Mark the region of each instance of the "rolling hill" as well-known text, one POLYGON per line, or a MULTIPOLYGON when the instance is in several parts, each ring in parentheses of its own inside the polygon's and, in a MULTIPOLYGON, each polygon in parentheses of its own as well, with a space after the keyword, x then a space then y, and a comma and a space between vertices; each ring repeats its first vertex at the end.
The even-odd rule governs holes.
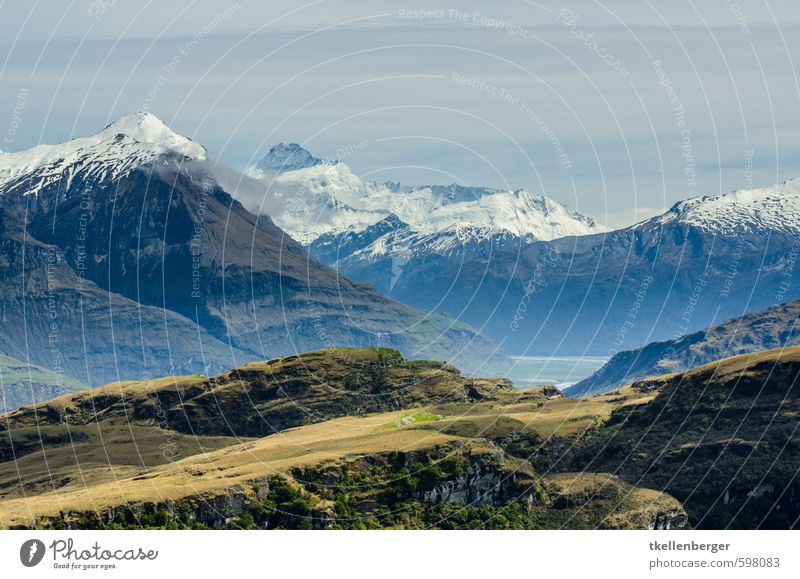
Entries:
POLYGON ((552 387, 515 391, 506 380, 464 378, 452 367, 439 362, 405 361, 395 350, 342 350, 316 352, 246 366, 212 379, 189 377, 114 384, 14 411, 0 418, 0 526, 18 528, 681 528, 687 521, 681 505, 666 494, 634 486, 606 473, 540 473, 527 458, 554 436, 574 437, 619 405, 604 399, 579 401, 562 398, 552 387))
POLYGON ((731 357, 684 372, 643 380, 603 395, 577 399, 564 397, 551 386, 515 391, 505 380, 464 378, 451 366, 436 362, 406 361, 392 350, 336 350, 315 352, 248 366, 208 379, 198 376, 113 384, 3 414, 0 427, 0 526, 19 528, 679 528, 796 528, 800 519, 797 485, 800 346, 731 357))

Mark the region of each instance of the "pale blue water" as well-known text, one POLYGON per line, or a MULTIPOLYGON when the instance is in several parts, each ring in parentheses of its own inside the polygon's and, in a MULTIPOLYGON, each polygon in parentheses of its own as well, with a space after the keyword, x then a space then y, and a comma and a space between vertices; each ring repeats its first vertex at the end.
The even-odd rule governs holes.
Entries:
POLYGON ((511 356, 512 366, 503 368, 485 369, 480 373, 485 376, 492 375, 505 377, 512 381, 517 388, 525 388, 549 384, 553 384, 563 389, 589 376, 601 367, 609 360, 605 357, 519 356, 511 356))

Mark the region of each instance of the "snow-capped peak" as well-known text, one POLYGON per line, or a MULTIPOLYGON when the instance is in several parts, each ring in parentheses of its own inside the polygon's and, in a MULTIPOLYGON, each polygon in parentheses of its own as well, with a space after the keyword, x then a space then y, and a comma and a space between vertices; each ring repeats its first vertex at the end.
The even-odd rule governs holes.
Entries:
POLYGON ((255 167, 262 171, 267 171, 284 172, 307 168, 322 164, 322 160, 316 157, 297 143, 279 143, 271 148, 267 154, 255 167))
POLYGON ((279 145, 273 147, 266 159, 246 172, 251 177, 264 180, 270 201, 271 216, 278 225, 303 244, 309 245, 319 238, 349 232, 361 232, 392 214, 417 233, 429 235, 448 230, 455 226, 494 235, 510 234, 528 239, 550 240, 559 237, 590 234, 608 230, 593 219, 546 197, 520 189, 513 191, 458 185, 405 186, 394 183, 377 183, 361 179, 343 162, 327 163, 314 157, 299 145, 279 145), (295 167, 290 170, 277 170, 275 165, 295 167))
POLYGON ((199 144, 174 132, 155 116, 149 113, 140 112, 125 116, 91 136, 73 139, 64 143, 52 145, 40 145, 25 151, 10 153, 0 153, 0 186, 7 192, 20 192, 26 194, 36 194, 45 187, 64 178, 69 182, 78 177, 95 181, 117 177, 134 169, 153 162, 163 155, 176 155, 195 160, 206 160, 207 150, 199 144))
POLYGON ((795 178, 774 186, 765 188, 743 189, 720 195, 697 197, 678 202, 670 210, 654 219, 657 224, 682 223, 694 226, 712 232, 746 232, 764 230, 791 232, 800 231, 800 178, 795 178))

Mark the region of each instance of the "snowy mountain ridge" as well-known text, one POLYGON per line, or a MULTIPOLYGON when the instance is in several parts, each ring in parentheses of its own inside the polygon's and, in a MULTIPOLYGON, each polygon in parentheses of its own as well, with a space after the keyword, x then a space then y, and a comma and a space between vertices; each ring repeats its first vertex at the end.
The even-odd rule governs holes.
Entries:
POLYGON ((455 228, 481 230, 489 235, 504 231, 523 238, 548 240, 571 235, 585 235, 609 230, 593 219, 542 195, 534 194, 522 189, 511 191, 454 185, 446 186, 405 186, 394 183, 379 183, 363 180, 354 174, 344 162, 322 162, 297 144, 274 146, 263 162, 247 170, 247 175, 266 184, 266 194, 281 207, 269 214, 276 223, 305 246, 324 235, 341 235, 347 232, 361 232, 393 214, 419 234, 433 234, 455 228), (288 170, 274 168, 277 163, 282 167, 298 167, 288 170))
POLYGON ((698 197, 681 201, 672 206, 669 211, 644 223, 654 222, 661 225, 680 223, 691 225, 712 233, 749 233, 761 231, 778 231, 788 233, 800 233, 800 178, 795 178, 773 186, 764 188, 742 189, 719 195, 698 197))
POLYGON ((0 152, 0 187, 4 188, 6 193, 19 191, 26 195, 35 195, 44 188, 67 177, 67 189, 72 179, 79 176, 89 182, 112 180, 132 170, 152 162, 164 155, 177 155, 194 160, 206 160, 207 152, 203 146, 174 132, 155 116, 149 113, 134 113, 121 118, 94 135, 76 138, 56 145, 43 144, 21 152, 0 152))

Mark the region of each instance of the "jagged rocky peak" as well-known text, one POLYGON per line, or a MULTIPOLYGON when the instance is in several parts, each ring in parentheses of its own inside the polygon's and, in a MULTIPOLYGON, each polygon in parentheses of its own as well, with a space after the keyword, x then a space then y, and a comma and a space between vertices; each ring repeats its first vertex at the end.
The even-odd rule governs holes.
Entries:
POLYGON ((257 168, 266 171, 285 172, 312 167, 318 165, 323 164, 323 160, 314 156, 307 150, 297 143, 279 143, 271 148, 265 157, 257 164, 257 168))
POLYGON ((407 227, 408 225, 394 213, 389 213, 387 216, 373 226, 382 230, 389 231, 393 230, 407 227))

